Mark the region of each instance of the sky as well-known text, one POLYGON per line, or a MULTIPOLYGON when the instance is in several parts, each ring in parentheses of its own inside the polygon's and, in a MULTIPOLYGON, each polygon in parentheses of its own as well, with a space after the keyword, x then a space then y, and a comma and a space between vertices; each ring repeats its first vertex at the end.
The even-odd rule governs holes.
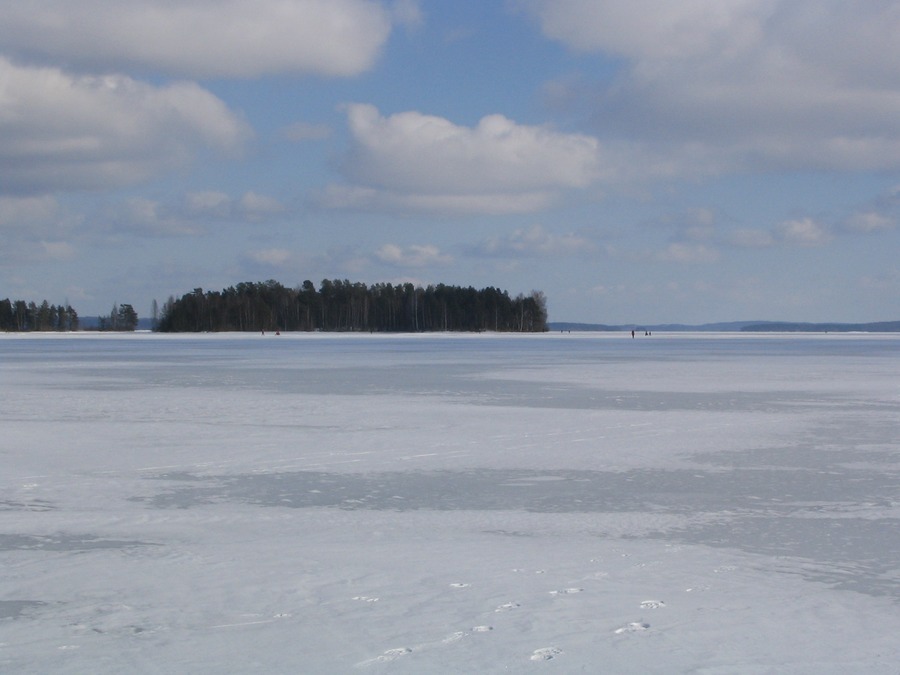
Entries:
POLYGON ((114 304, 129 303, 145 318, 153 305, 199 288, 218 291, 243 281, 277 280, 288 287, 327 279, 503 288, 514 295, 540 289, 547 297, 550 320, 614 324, 770 320, 867 322, 900 318, 900 0, 350 0, 36 0, 26 3, 0 0, 0 297, 71 304, 82 316, 107 314, 114 304))

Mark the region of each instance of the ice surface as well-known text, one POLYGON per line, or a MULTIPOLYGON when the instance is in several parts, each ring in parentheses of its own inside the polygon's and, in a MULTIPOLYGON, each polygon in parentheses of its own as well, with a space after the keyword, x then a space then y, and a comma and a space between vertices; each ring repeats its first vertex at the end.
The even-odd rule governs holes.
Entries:
POLYGON ((900 335, 661 334, 638 338, 602 334, 490 335, 71 335, 0 335, 0 566, 0 672, 417 673, 529 672, 896 673, 900 657, 900 498, 900 335))

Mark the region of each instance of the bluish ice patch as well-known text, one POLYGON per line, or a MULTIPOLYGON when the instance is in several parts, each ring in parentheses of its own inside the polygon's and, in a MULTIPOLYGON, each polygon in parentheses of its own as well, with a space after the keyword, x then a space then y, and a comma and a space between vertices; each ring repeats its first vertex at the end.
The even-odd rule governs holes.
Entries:
POLYGON ((32 612, 46 605, 46 603, 41 601, 25 600, 0 600, 0 621, 5 620, 16 619, 28 615, 32 612))
POLYGON ((159 545, 155 543, 136 540, 119 540, 87 535, 64 533, 57 533, 52 535, 0 534, 0 551, 37 551, 80 552, 107 549, 120 549, 159 545))
POLYGON ((899 478, 895 471, 841 468, 838 457, 828 456, 823 467, 802 470, 794 466, 738 467, 727 470, 666 470, 640 469, 621 472, 498 470, 364 473, 295 472, 206 476, 166 473, 156 478, 179 482, 150 498, 136 499, 156 508, 187 508, 225 502, 280 508, 337 508, 347 510, 521 511, 546 514, 639 512, 683 516, 690 524, 643 535, 675 542, 737 549, 762 555, 805 559, 815 564, 805 569, 807 578, 862 592, 900 597, 900 580, 892 573, 900 559, 900 538, 896 536, 897 520, 890 518, 858 517, 854 511, 892 503, 899 478))

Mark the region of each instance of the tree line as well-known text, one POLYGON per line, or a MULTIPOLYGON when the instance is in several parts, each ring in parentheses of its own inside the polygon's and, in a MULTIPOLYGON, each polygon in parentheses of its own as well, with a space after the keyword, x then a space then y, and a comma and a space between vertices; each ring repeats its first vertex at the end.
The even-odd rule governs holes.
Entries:
POLYGON ((276 281, 244 282, 220 291, 207 291, 197 288, 178 299, 170 297, 163 307, 156 329, 162 332, 247 331, 354 331, 377 332, 467 331, 541 332, 547 330, 547 312, 545 295, 539 291, 511 298, 507 292, 491 287, 480 289, 439 284, 422 287, 411 283, 401 284, 380 283, 369 286, 364 283, 325 279, 317 289, 309 279, 296 288, 288 288, 276 281))
MULTIPOLYGON (((0 331, 15 332, 76 331, 80 329, 82 323, 76 310, 68 304, 54 305, 45 300, 39 305, 34 302, 27 302, 20 300, 13 301, 7 298, 0 301, 0 331)), ((130 304, 114 305, 109 315, 97 317, 96 329, 103 331, 135 331, 138 325, 138 314, 130 304)))
POLYGON ((138 315, 131 304, 114 304, 109 315, 98 317, 98 330, 103 331, 132 331, 136 330, 138 323, 138 315))
POLYGON ((78 330, 79 324, 79 318, 77 312, 67 303, 63 305, 51 305, 45 299, 39 306, 34 302, 6 299, 0 300, 0 330, 8 332, 47 331, 71 331, 78 330))

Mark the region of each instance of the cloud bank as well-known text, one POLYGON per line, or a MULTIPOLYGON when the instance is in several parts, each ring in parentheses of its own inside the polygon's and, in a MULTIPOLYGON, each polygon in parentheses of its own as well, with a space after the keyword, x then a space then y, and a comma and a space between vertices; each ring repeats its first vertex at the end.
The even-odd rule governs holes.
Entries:
POLYGON ((36 0, 26 3, 5 0, 0 3, 0 42, 7 53, 33 60, 54 63, 63 62, 87 71, 128 71, 134 68, 190 77, 249 77, 277 73, 309 73, 328 76, 354 76, 372 67, 390 33, 394 15, 380 3, 359 0, 184 0, 177 2, 151 0, 36 0))
POLYGON ((602 53, 622 59, 627 67, 612 83, 578 94, 593 109, 594 123, 601 137, 624 138, 663 158, 669 157, 685 171, 715 173, 732 171, 818 169, 860 171, 894 169, 900 166, 900 90, 900 12, 894 2, 838 3, 815 0, 689 0, 673 3, 646 0, 520 0, 519 5, 537 21, 544 34, 579 52, 602 53))
POLYGON ((0 191, 7 194, 48 192, 56 190, 99 189, 138 183, 168 169, 180 166, 204 150, 227 152, 237 149, 250 133, 248 127, 219 98, 194 83, 180 82, 156 87, 119 74, 100 77, 70 75, 57 68, 18 66, 0 55, 0 191))

